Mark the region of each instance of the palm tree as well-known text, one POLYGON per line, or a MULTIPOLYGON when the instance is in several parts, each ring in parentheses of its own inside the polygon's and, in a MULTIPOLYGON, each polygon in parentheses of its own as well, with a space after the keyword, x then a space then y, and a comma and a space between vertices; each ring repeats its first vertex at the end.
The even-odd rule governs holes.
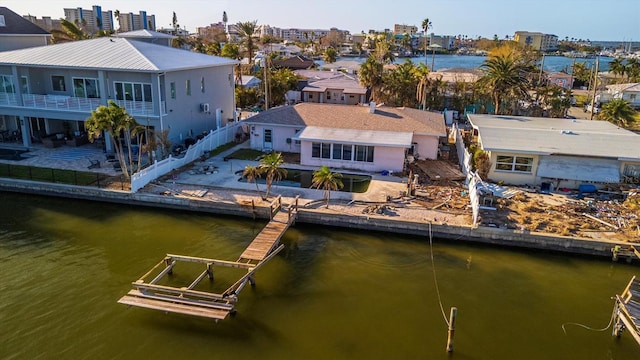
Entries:
POLYGON ((265 197, 262 197, 258 186, 258 182, 257 179, 259 179, 262 175, 262 170, 257 166, 248 165, 244 168, 243 172, 242 177, 247 179, 248 182, 255 182, 256 188, 258 193, 263 199, 264 201, 265 197))
POLYGON ((620 127, 629 127, 635 120, 635 111, 628 102, 622 99, 615 99, 603 104, 602 108, 599 114, 598 113, 598 118, 608 121, 620 127))
POLYGON ((287 174, 287 170, 280 167, 284 162, 284 160, 281 153, 272 152, 272 153, 266 155, 262 158, 258 167, 260 169, 261 173, 265 175, 266 186, 266 190, 265 199, 269 197, 271 187, 274 181, 278 181, 284 178, 287 174))
POLYGON ((120 28, 120 12, 117 8, 113 13, 115 17, 118 22, 118 31, 120 28))
POLYGON ((245 40, 248 55, 250 65, 253 58, 253 50, 254 46, 253 41, 253 36, 256 30, 257 24, 257 20, 253 20, 255 21, 241 22, 237 23, 237 25, 240 37, 245 40))
POLYGON ((527 90, 527 80, 523 75, 529 70, 527 66, 522 63, 520 59, 511 54, 503 54, 486 59, 481 66, 485 74, 478 80, 478 85, 484 88, 491 96, 495 108, 494 113, 498 114, 504 101, 510 98, 517 100, 523 99, 528 96, 527 90))
POLYGON ((395 69, 388 71, 383 74, 383 84, 381 92, 384 97, 382 100, 385 104, 389 104, 393 106, 403 106, 415 108, 416 106, 415 90, 420 79, 419 74, 411 60, 407 60, 403 64, 397 65, 395 69))
POLYGON ((430 22, 429 18, 426 18, 422 21, 421 26, 423 30, 424 40, 424 50, 425 62, 426 64, 427 54, 427 43, 426 38, 428 29, 432 27, 432 23, 430 22))
POLYGON ((133 160, 129 149, 129 162, 125 161, 123 144, 120 141, 120 134, 124 133, 126 143, 131 150, 131 130, 137 127, 138 125, 133 117, 127 113, 126 109, 117 105, 113 100, 108 100, 108 106, 102 105, 91 112, 91 116, 85 120, 85 127, 87 131, 89 141, 92 142, 97 138, 101 136, 103 132, 109 136, 119 160, 124 175, 126 179, 130 179, 127 164, 131 165, 133 160))
POLYGON ((341 173, 335 173, 331 171, 329 167, 325 166, 321 166, 321 168, 313 173, 312 183, 312 187, 319 189, 322 188, 324 191, 324 198, 326 202, 326 207, 329 208, 330 194, 331 190, 337 190, 343 188, 342 175, 341 173))
POLYGON ((60 19, 62 30, 55 29, 51 30, 52 35, 54 43, 59 43, 68 42, 86 39, 90 38, 91 36, 83 31, 79 26, 69 21, 64 19, 60 19))
POLYGON ((328 47, 325 51, 324 55, 323 56, 323 60, 327 63, 334 63, 337 59, 338 54, 336 50, 332 47, 328 47))
POLYGON ((374 56, 369 56, 365 62, 361 65, 358 71, 358 79, 360 84, 368 88, 371 92, 371 96, 372 100, 376 101, 379 96, 379 91, 383 83, 382 77, 383 73, 383 64, 377 61, 374 56))
POLYGON ((618 74, 622 77, 625 77, 624 76, 627 71, 627 69, 624 63, 623 64, 623 59, 619 57, 617 57, 609 63, 610 72, 617 76, 618 74))

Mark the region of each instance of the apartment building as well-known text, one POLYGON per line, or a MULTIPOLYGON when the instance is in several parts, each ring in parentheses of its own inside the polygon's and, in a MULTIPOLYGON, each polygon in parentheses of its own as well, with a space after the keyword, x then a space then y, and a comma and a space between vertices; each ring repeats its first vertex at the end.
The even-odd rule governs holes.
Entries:
POLYGON ((400 35, 404 34, 415 35, 418 31, 418 30, 417 26, 409 25, 402 24, 402 25, 398 24, 394 24, 394 28, 393 33, 396 35, 400 34, 400 35))
POLYGON ((84 9, 80 7, 76 8, 64 8, 65 19, 68 21, 73 23, 82 28, 85 32, 92 33, 96 33, 100 31, 111 31, 115 30, 113 20, 113 15, 112 11, 103 11, 101 6, 94 5, 91 9, 84 9))
POLYGON ((120 13, 118 18, 119 26, 119 31, 124 32, 139 30, 149 30, 156 31, 156 26, 155 15, 148 15, 146 11, 140 11, 139 14, 129 13, 120 13))
POLYGON ((535 50, 542 51, 550 51, 558 49, 558 36, 551 34, 546 34, 538 32, 516 31, 513 40, 522 45, 530 47, 535 50))

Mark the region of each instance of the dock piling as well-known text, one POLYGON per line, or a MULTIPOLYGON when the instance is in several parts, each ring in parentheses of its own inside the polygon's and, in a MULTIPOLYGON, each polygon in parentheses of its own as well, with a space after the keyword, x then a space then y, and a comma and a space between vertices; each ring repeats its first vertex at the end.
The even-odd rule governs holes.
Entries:
POLYGON ((451 307, 448 330, 447 349, 446 347, 447 352, 453 352, 454 339, 455 323, 456 318, 457 314, 457 308, 455 307, 451 307))

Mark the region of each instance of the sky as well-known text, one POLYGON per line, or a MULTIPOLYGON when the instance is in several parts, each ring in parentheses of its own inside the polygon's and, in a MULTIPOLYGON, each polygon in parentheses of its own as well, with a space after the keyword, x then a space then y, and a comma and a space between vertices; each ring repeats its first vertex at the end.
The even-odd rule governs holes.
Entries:
POLYGON ((561 40, 566 37, 587 40, 640 41, 640 0, 399 0, 335 0, 313 1, 289 0, 101 0, 88 1, 78 0, 3 0, 0 4, 21 15, 48 16, 59 18, 64 16, 63 8, 90 8, 94 5, 101 5, 103 10, 137 13, 141 10, 156 16, 156 28, 170 27, 174 10, 180 26, 194 33, 196 28, 222 21, 223 10, 227 12, 229 24, 256 20, 259 25, 264 24, 281 28, 328 29, 332 27, 357 33, 362 31, 392 29, 394 24, 414 25, 420 29, 423 19, 428 18, 433 25, 429 31, 439 35, 466 35, 473 38, 480 36, 487 38, 513 36, 515 31, 540 32, 557 35, 561 40))

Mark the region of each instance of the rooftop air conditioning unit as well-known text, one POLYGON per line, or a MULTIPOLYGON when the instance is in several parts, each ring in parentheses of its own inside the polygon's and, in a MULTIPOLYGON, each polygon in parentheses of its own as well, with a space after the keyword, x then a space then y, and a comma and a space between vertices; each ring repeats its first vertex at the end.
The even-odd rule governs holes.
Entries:
POLYGON ((201 113, 202 112, 208 113, 210 110, 209 104, 207 103, 204 103, 200 104, 201 113))

